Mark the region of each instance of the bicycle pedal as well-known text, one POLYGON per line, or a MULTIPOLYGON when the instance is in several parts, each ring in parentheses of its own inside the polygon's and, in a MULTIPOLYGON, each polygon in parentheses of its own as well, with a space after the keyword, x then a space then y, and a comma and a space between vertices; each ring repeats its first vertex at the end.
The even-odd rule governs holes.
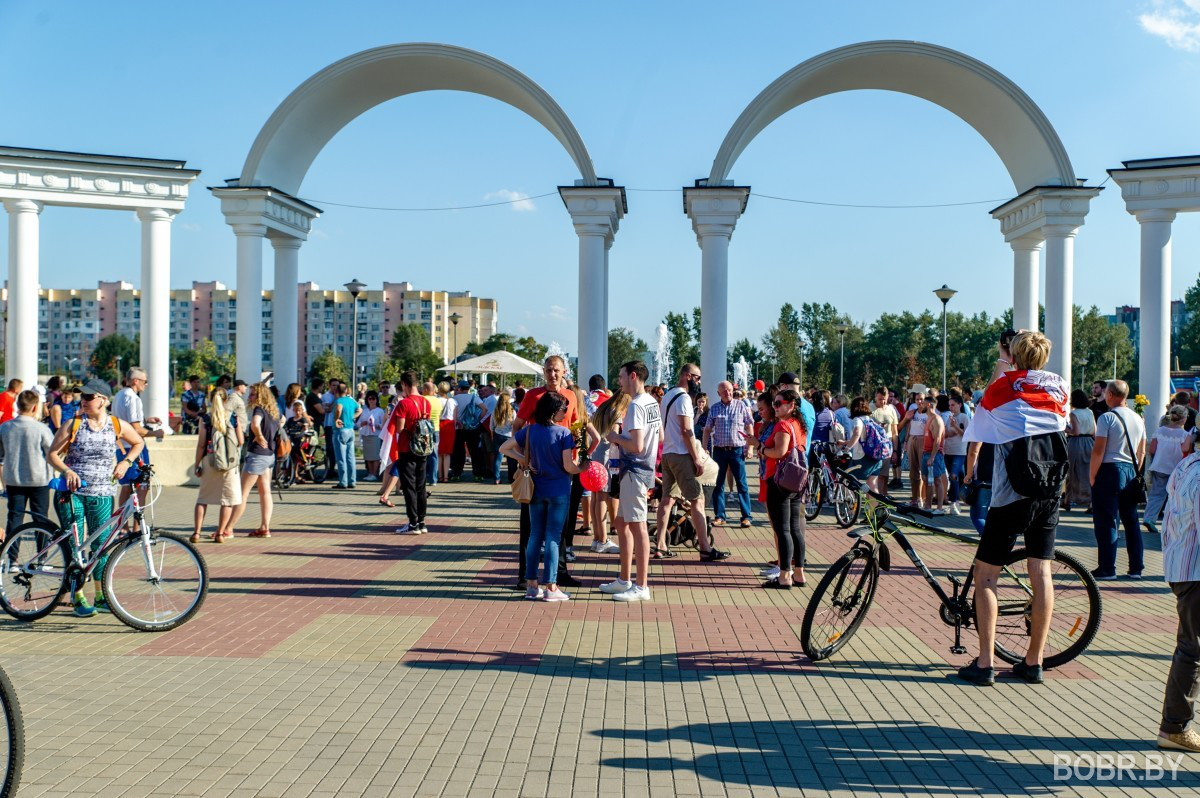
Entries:
POLYGON ((964 655, 967 653, 967 649, 963 646, 959 645, 955 645, 950 647, 950 652, 955 655, 964 655))

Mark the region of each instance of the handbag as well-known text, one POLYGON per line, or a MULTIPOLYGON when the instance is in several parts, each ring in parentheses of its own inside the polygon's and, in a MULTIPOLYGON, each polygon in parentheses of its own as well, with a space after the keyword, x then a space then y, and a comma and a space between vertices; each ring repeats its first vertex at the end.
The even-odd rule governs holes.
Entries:
POLYGON ((1148 493, 1144 475, 1145 457, 1142 463, 1138 465, 1136 450, 1133 446, 1126 423, 1120 413, 1110 410, 1115 415, 1122 426, 1125 438, 1135 465, 1135 479, 1127 485, 1125 490, 1133 494, 1136 502, 1140 504, 1146 502, 1148 493))
POLYGON ((524 458, 527 464, 518 467, 515 473, 511 487, 512 498, 520 504, 530 504, 534 495, 534 483, 533 476, 535 472, 530 463, 529 456, 529 448, 532 429, 528 429, 524 449, 524 458))
POLYGON ((794 443, 777 465, 773 478, 778 487, 794 493, 802 493, 807 489, 809 481, 809 473, 805 448, 798 446, 794 443))

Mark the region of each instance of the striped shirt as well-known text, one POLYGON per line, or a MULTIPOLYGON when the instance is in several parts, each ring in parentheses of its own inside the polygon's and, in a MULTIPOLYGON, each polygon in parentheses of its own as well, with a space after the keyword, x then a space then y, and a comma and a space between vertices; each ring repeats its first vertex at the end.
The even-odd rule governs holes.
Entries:
POLYGON ((744 401, 732 400, 727 404, 719 401, 710 407, 705 429, 710 430, 712 446, 723 447, 741 447, 746 445, 746 426, 753 426, 753 415, 744 401))
POLYGON ((1200 452, 1196 452, 1183 459, 1172 473, 1167 486, 1168 496, 1161 533, 1161 543, 1164 567, 1164 577, 1168 583, 1200 581, 1200 452))

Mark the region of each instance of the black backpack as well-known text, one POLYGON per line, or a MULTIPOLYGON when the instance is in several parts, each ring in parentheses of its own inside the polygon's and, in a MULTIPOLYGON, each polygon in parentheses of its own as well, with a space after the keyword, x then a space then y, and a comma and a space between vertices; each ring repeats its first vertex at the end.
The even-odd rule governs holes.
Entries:
POLYGON ((1069 469, 1068 452, 1066 436, 1063 432, 1051 432, 1015 440, 1005 460, 1005 467, 1009 481, 1015 492, 1024 497, 1040 500, 1058 498, 1061 494, 1069 469))

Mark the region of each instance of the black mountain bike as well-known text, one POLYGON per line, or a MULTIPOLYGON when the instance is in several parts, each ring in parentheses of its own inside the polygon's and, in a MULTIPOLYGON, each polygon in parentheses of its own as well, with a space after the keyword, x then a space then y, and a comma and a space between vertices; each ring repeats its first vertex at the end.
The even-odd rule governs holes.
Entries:
POLYGON ((850 463, 849 454, 837 452, 831 444, 814 441, 810 461, 808 492, 805 507, 805 519, 812 522, 819 514, 823 505, 827 504, 833 507, 837 524, 842 528, 849 528, 858 520, 861 502, 858 490, 840 477, 840 469, 850 463))
MULTIPOLYGON (((801 632, 802 649, 813 661, 825 660, 844 646, 860 627, 874 599, 880 571, 889 571, 892 565, 887 540, 892 539, 904 552, 940 599, 939 618, 955 630, 952 654, 966 654, 961 638, 962 628, 974 625, 973 564, 962 583, 950 573, 951 592, 949 596, 917 553, 903 529, 922 531, 975 546, 977 539, 916 521, 910 516, 933 517, 930 513, 864 489, 853 476, 840 472, 839 477, 859 489, 868 526, 847 533, 856 541, 848 552, 832 564, 817 586, 804 616, 801 632)), ((1050 567, 1055 603, 1043 663, 1047 669, 1065 664, 1083 652, 1097 634, 1102 612, 1100 591, 1087 568, 1072 556, 1057 550, 1050 567)), ((1025 658, 1032 621, 1032 590, 1026 568, 1027 552, 1022 547, 1013 551, 1003 565, 997 587, 999 610, 994 654, 1011 665, 1025 658)))
POLYGON ((0 711, 3 715, 3 725, 0 725, 0 798, 9 798, 15 794, 19 782, 23 764, 24 746, 24 734, 21 710, 13 687, 6 673, 0 668, 0 711))

